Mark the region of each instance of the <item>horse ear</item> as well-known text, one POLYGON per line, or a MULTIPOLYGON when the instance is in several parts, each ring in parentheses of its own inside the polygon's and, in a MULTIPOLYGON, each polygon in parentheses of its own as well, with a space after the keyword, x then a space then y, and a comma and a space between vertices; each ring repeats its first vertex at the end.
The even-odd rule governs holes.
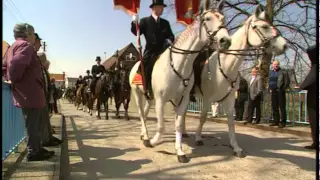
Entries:
POLYGON ((265 8, 260 4, 256 7, 255 12, 256 13, 254 13, 256 17, 257 18, 261 19, 265 19, 265 8))
POLYGON ((217 9, 221 12, 223 10, 225 1, 224 0, 220 0, 220 1, 217 6, 217 9))
POLYGON ((205 11, 209 9, 210 7, 210 1, 212 0, 203 0, 201 1, 200 2, 200 8, 198 8, 202 10, 200 11, 205 11))

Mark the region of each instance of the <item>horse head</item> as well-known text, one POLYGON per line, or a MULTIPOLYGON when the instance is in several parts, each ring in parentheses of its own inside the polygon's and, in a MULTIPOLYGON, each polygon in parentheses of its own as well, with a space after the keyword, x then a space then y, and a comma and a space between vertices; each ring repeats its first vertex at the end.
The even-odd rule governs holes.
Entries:
POLYGON ((112 89, 113 83, 113 77, 111 72, 107 72, 103 74, 100 79, 101 79, 102 82, 102 86, 107 89, 110 90, 112 89))
POLYGON ((220 49, 227 49, 230 47, 231 43, 231 39, 227 29, 226 30, 225 23, 225 17, 222 11, 224 7, 224 0, 222 0, 217 3, 216 0, 204 0, 200 2, 200 9, 199 7, 200 12, 199 16, 197 18, 198 21, 200 21, 200 39, 203 41, 207 42, 209 41, 211 45, 217 45, 213 48, 220 49), (205 36, 201 35, 203 34, 207 35, 205 36))
POLYGON ((264 48, 266 53, 278 55, 283 54, 287 48, 287 44, 286 40, 282 37, 280 35, 278 31, 274 26, 269 23, 270 18, 265 9, 262 5, 258 5, 255 10, 252 16, 248 18, 248 19, 245 23, 247 26, 247 42, 250 46, 255 47, 260 47, 264 48))

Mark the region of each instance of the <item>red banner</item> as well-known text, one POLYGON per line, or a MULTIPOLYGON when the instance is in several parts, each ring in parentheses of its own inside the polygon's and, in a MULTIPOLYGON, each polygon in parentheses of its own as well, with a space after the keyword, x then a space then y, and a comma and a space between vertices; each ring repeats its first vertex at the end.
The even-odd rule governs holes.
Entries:
POLYGON ((199 1, 201 0, 175 0, 175 5, 176 11, 177 21, 185 25, 191 25, 194 19, 192 18, 198 13, 199 7, 199 1))
POLYGON ((140 5, 140 0, 114 0, 114 9, 118 9, 123 10, 123 11, 131 16, 138 13, 138 12, 140 5))

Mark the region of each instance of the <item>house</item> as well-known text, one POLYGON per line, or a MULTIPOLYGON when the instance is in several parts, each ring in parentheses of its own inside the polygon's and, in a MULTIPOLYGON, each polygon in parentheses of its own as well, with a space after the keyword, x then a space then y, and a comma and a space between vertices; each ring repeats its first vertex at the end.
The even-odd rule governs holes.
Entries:
POLYGON ((65 72, 61 73, 63 74, 50 74, 50 79, 54 78, 55 80, 55 84, 57 88, 65 88, 65 79, 66 81, 65 76, 65 72))
POLYGON ((77 78, 71 77, 67 77, 65 83, 65 87, 68 88, 77 87, 75 85, 77 80, 79 79, 77 78))
POLYGON ((116 51, 115 54, 110 57, 104 62, 101 64, 108 70, 113 70, 120 61, 124 62, 124 66, 130 70, 139 59, 139 53, 135 46, 131 43, 119 50, 116 51))

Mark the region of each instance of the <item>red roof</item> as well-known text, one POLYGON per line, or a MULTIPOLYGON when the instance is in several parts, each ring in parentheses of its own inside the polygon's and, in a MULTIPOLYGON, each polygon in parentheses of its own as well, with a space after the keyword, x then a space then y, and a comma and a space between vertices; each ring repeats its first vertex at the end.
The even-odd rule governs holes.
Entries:
POLYGON ((64 77, 66 76, 63 74, 50 74, 50 79, 54 78, 56 81, 65 81, 64 77))

